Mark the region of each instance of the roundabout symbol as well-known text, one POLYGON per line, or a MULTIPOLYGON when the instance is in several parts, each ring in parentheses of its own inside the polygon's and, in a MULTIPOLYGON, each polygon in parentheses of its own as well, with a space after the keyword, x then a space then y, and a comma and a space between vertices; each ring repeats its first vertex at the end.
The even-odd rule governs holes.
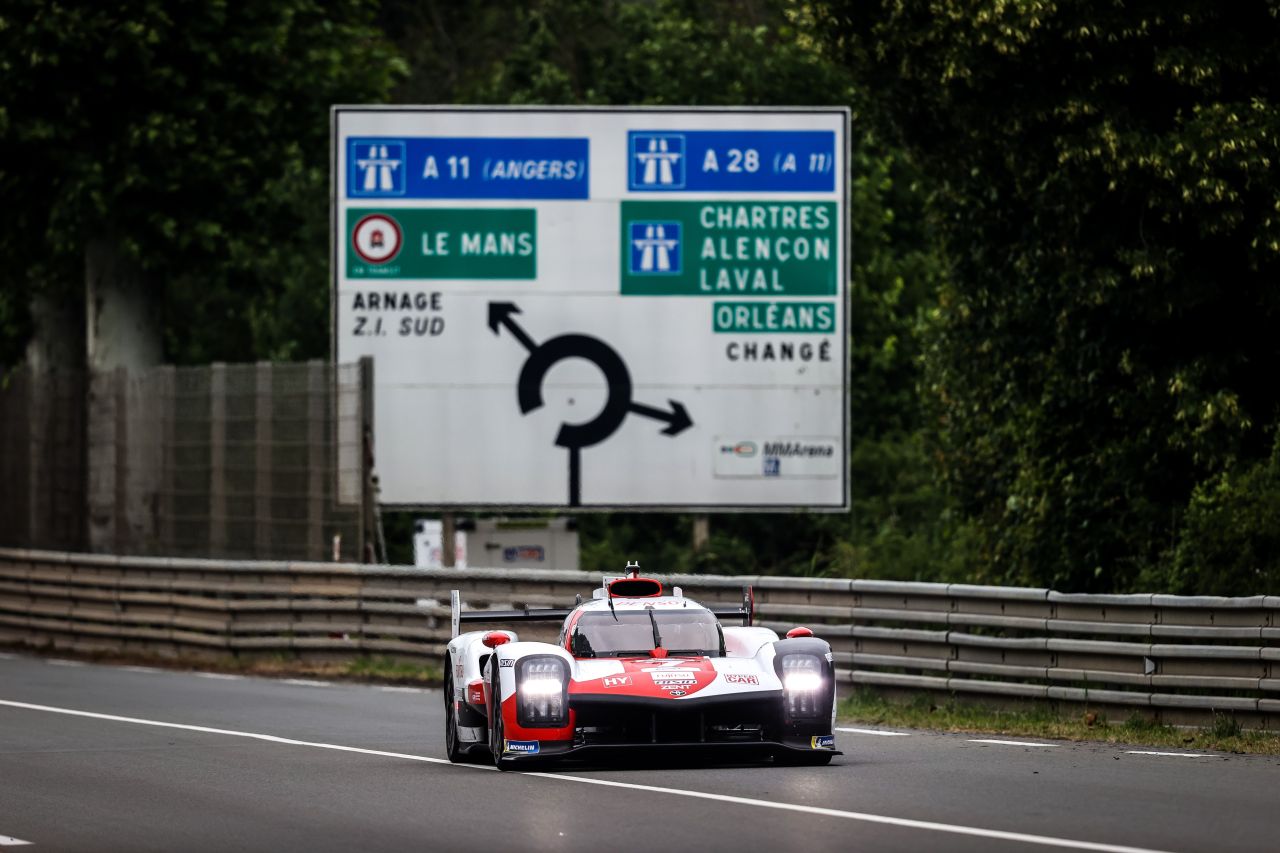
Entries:
POLYGON ((517 380, 517 398, 522 414, 528 414, 544 405, 542 388, 546 375, 555 364, 569 358, 585 359, 598 367, 606 378, 607 394, 605 405, 592 420, 578 424, 563 423, 554 444, 569 451, 569 506, 581 506, 580 483, 580 453, 583 448, 601 443, 615 432, 629 413, 665 422, 664 435, 675 436, 693 424, 683 404, 670 399, 668 411, 633 402, 631 377, 625 363, 615 350, 600 339, 584 334, 564 334, 536 344, 512 317, 521 311, 513 302, 490 302, 488 314, 488 327, 497 335, 504 326, 529 353, 517 380))

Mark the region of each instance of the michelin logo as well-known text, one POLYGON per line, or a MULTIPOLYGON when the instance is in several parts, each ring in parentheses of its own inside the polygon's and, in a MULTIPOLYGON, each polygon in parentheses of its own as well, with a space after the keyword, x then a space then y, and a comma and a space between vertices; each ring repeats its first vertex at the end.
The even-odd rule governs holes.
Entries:
POLYGON ((630 222, 629 233, 631 248, 629 269, 632 274, 654 275, 679 274, 682 270, 681 236, 682 228, 679 222, 630 222))
POLYGON ((353 196, 370 197, 405 195, 406 158, 404 141, 374 139, 370 140, 349 140, 349 159, 352 164, 349 194, 353 196))
POLYGON ((504 752, 510 753, 529 754, 539 754, 539 741, 522 741, 504 740, 504 752))
POLYGON ((660 133, 636 133, 631 136, 631 159, 630 188, 634 190, 653 189, 682 189, 685 185, 685 138, 683 134, 660 133))

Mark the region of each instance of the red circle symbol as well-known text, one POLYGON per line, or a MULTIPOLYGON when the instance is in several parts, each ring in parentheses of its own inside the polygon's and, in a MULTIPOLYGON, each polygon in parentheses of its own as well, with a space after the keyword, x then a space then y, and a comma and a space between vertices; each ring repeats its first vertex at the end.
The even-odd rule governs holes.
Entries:
POLYGON ((383 264, 392 260, 398 255, 403 243, 402 231, 396 219, 384 214, 371 214, 360 219, 352 230, 352 247, 358 256, 370 264, 383 264))

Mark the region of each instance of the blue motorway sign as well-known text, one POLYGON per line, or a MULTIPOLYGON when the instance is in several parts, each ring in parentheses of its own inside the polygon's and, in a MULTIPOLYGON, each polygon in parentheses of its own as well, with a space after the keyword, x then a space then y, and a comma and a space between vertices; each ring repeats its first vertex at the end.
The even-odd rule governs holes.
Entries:
POLYGON ((632 191, 662 192, 834 192, 837 155, 835 133, 831 131, 772 131, 768 130, 720 131, 636 131, 628 131, 629 168, 628 189, 632 191))
POLYGON ((466 199, 583 199, 589 198, 589 143, 587 138, 385 137, 355 137, 347 139, 347 198, 466 199))

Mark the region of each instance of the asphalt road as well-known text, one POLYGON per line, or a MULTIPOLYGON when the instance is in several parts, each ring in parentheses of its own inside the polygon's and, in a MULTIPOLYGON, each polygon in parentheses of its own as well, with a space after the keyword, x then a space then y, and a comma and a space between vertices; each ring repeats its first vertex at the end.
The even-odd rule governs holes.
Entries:
POLYGON ((0 846, 34 851, 395 850, 709 851, 930 850, 999 851, 1071 849, 1203 851, 1274 850, 1280 847, 1280 758, 1263 756, 1134 754, 1110 745, 980 743, 968 735, 842 731, 836 737, 845 755, 826 768, 673 765, 575 768, 548 773, 508 773, 445 762, 440 692, 357 685, 331 685, 87 665, 5 655, 0 657, 0 846))

